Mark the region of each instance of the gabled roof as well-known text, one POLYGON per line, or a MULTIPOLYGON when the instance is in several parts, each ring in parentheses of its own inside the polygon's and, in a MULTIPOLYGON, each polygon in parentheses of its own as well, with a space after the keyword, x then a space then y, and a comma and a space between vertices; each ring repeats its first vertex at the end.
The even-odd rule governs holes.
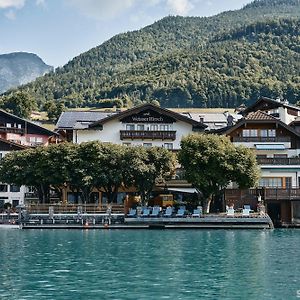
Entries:
POLYGON ((44 133, 45 134, 51 136, 56 135, 58 134, 41 126, 33 122, 26 119, 21 118, 4 110, 0 109, 0 115, 2 114, 9 118, 11 118, 23 123, 26 124, 27 127, 30 126, 33 128, 37 129, 44 133))
POLYGON ((288 125, 276 118, 264 112, 260 111, 255 111, 257 112, 250 113, 245 117, 238 122, 233 126, 228 129, 224 134, 229 134, 238 128, 242 126, 247 123, 258 124, 256 123, 266 124, 275 123, 283 127, 292 133, 299 137, 300 137, 300 132, 295 131, 292 127, 288 125))
POLYGON ((27 148, 29 148, 25 146, 11 141, 0 138, 0 152, 1 150, 3 151, 20 150, 22 150, 27 148))
POLYGON ((89 111, 66 111, 61 114, 57 122, 56 127, 58 129, 73 129, 76 125, 76 123, 93 123, 97 121, 101 120, 111 115, 112 114, 116 114, 113 112, 109 112, 89 111))
POLYGON ((277 100, 266 97, 260 97, 256 102, 244 110, 239 113, 244 115, 248 114, 250 112, 255 111, 258 109, 262 109, 261 105, 262 106, 265 102, 266 105, 270 105, 273 108, 281 107, 285 107, 293 110, 300 111, 300 107, 299 107, 289 104, 289 102, 284 100, 277 100))
POLYGON ((188 123, 196 127, 203 128, 203 129, 207 127, 206 125, 200 122, 193 120, 193 119, 183 115, 164 108, 162 108, 156 105, 150 104, 152 103, 147 103, 119 113, 117 114, 112 115, 93 123, 89 127, 91 128, 96 127, 105 123, 111 120, 116 119, 120 120, 128 116, 142 112, 145 110, 150 109, 156 112, 175 119, 181 121, 188 123))

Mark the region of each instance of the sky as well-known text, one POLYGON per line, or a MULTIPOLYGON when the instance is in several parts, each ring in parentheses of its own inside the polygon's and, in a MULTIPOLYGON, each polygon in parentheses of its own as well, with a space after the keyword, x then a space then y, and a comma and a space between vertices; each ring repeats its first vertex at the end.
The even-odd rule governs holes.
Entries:
POLYGON ((209 16, 217 14, 223 11, 239 9, 252 0, 0 0, 0 54, 22 51, 35 53, 41 57, 46 63, 55 67, 63 65, 77 55, 99 45, 116 34, 141 28, 169 15, 194 16, 209 16))

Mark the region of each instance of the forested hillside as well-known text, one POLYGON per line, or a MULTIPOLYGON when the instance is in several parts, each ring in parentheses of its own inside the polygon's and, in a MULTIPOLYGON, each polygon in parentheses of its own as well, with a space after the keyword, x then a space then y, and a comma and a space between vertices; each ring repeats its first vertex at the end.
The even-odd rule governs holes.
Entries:
MULTIPOLYGON (((283 97, 294 103, 300 99, 300 0, 257 0, 240 10, 227 12, 210 18, 190 17, 167 17, 138 31, 121 34, 75 58, 63 67, 20 88, 31 95, 40 107, 52 99, 69 107, 82 106, 100 106, 109 99, 120 105, 136 104, 145 101, 157 100, 165 107, 233 107, 245 102, 253 101, 260 95, 271 97, 283 97)), ((4 102, 9 95, 2 98, 4 102)))

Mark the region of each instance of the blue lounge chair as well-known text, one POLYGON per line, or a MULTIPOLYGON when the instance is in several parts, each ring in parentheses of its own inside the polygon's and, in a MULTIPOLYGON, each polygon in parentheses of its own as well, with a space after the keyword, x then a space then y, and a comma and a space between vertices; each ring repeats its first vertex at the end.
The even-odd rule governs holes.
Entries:
POLYGON ((137 210, 136 209, 132 209, 132 207, 129 211, 129 214, 128 212, 127 217, 135 217, 136 215, 137 210))
POLYGON ((250 205, 244 205, 244 207, 242 211, 242 216, 245 217, 250 217, 250 212, 251 208, 250 205))
POLYGON ((176 217, 183 217, 185 213, 185 208, 179 208, 177 212, 176 217))
POLYGON ((229 207, 227 211, 227 216, 232 217, 234 217, 235 210, 233 209, 235 208, 229 207))
POLYGON ((201 217, 202 213, 202 207, 198 207, 197 209, 194 209, 192 216, 193 217, 201 217))
POLYGON ((160 207, 159 206, 155 206, 155 208, 154 206, 150 215, 152 217, 158 217, 160 212, 160 207))
POLYGON ((164 217, 171 217, 173 212, 173 208, 171 207, 167 207, 165 213, 164 212, 164 217))
POLYGON ((150 209, 146 207, 144 209, 143 207, 142 216, 143 217, 149 217, 150 213, 150 209))

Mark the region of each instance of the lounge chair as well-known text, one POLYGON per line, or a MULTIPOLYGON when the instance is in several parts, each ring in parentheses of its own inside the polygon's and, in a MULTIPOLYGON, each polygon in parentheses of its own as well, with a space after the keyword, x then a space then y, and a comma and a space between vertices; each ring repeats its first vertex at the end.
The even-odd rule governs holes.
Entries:
POLYGON ((179 208, 177 212, 176 217, 183 217, 185 213, 185 209, 183 208, 179 208))
POLYGON ((135 217, 137 212, 137 210, 136 209, 132 209, 132 207, 129 211, 129 214, 128 212, 127 217, 135 217))
POLYGON ((147 208, 143 208, 142 215, 142 217, 149 217, 150 213, 150 209, 146 207, 147 208))
POLYGON ((160 207, 159 206, 155 206, 155 208, 154 206, 150 215, 150 217, 158 217, 160 212, 160 207))
POLYGON ((234 208, 230 207, 231 208, 228 208, 227 212, 227 216, 232 217, 234 217, 234 212, 235 214, 234 208))
POLYGON ((202 213, 202 207, 198 207, 198 208, 193 210, 192 218, 193 217, 201 217, 202 213))
POLYGON ((244 207, 242 211, 242 216, 245 217, 249 217, 250 216, 250 212, 251 208, 250 205, 244 205, 244 207))
POLYGON ((171 207, 167 207, 167 208, 164 214, 164 217, 171 217, 173 212, 173 208, 171 207))

